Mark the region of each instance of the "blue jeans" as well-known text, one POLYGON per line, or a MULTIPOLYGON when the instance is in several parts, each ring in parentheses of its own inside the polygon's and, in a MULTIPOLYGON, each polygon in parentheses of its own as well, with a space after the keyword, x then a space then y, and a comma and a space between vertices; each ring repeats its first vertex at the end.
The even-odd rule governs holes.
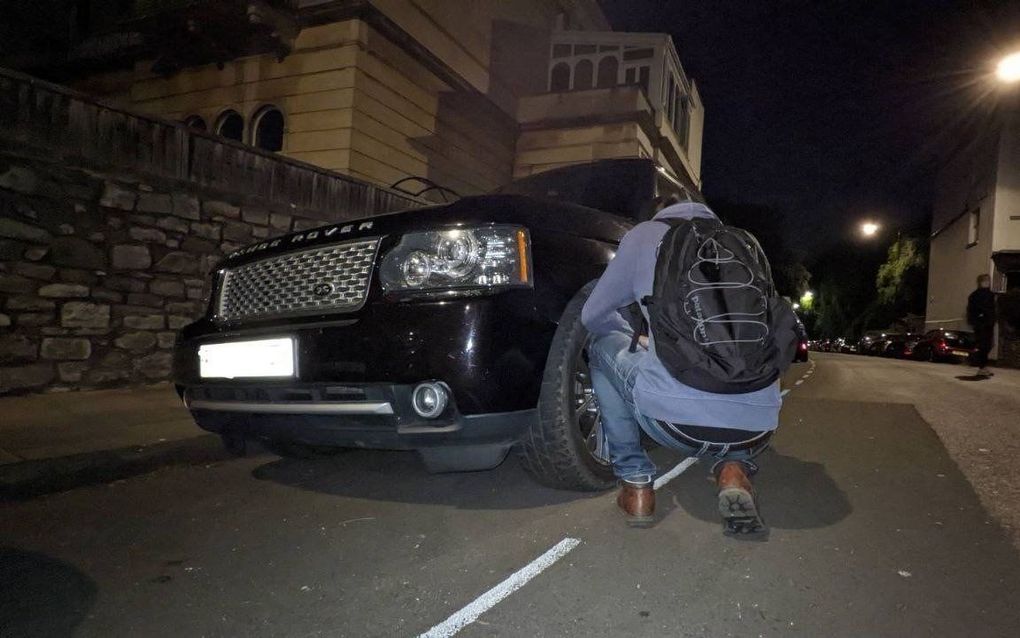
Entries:
MULTIPOLYGON (((650 438, 663 447, 680 451, 690 456, 705 456, 710 454, 720 460, 749 461, 767 448, 772 434, 747 432, 747 440, 756 439, 757 443, 748 449, 729 451, 728 445, 719 453, 710 453, 707 446, 697 446, 679 441, 665 431, 658 421, 640 413, 634 403, 633 394, 640 357, 649 355, 645 352, 630 352, 631 337, 623 332, 613 332, 593 339, 588 348, 593 389, 598 400, 610 460, 616 476, 625 481, 636 483, 650 482, 658 470, 641 445, 641 431, 645 432, 650 438)), ((731 429, 721 428, 719 432, 733 433, 731 429)), ((703 431, 712 429, 698 428, 703 431)))

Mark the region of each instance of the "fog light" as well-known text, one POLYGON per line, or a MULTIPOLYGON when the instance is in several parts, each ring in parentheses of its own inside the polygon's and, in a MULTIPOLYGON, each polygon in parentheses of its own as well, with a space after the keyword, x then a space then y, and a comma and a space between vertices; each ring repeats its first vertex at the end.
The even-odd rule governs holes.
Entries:
POLYGON ((420 416, 427 419, 437 418, 446 408, 449 396, 449 389, 443 382, 427 382, 417 385, 412 394, 412 405, 415 412, 420 416))

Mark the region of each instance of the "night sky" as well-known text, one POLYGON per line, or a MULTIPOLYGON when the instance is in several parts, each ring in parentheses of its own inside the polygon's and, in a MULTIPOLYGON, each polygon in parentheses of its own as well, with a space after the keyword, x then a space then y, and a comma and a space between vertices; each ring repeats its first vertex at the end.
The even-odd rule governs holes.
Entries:
POLYGON ((1020 2, 881 1, 855 2, 696 0, 602 0, 602 5, 616 30, 671 33, 684 67, 698 84, 706 110, 703 169, 704 190, 707 197, 771 205, 784 212, 787 239, 810 256, 837 242, 854 241, 853 228, 865 217, 882 219, 888 227, 923 232, 928 229, 935 170, 953 148, 980 126, 988 126, 1002 93, 990 80, 996 58, 1020 44, 1020 2))

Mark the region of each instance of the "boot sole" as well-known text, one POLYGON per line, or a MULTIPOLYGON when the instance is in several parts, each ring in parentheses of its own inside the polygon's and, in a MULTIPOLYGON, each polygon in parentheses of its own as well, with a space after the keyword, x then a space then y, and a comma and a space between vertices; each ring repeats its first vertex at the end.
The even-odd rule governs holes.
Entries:
POLYGON ((645 516, 637 516, 629 514, 629 513, 617 504, 617 511, 625 518, 626 526, 633 528, 647 528, 653 526, 655 521, 654 514, 645 516))
POLYGON ((758 511, 753 495, 749 491, 739 488, 727 488, 719 492, 718 499, 719 512, 724 522, 724 534, 728 535, 753 536, 759 536, 767 533, 767 528, 763 519, 758 511))
POLYGON ((654 524, 654 516, 644 517, 634 517, 625 514, 626 518, 626 525, 631 528, 651 528, 654 524))

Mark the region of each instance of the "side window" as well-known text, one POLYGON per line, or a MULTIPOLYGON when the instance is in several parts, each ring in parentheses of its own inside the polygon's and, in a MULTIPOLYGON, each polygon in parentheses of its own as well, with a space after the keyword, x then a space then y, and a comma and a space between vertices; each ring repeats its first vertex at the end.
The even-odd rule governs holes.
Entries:
POLYGON ((974 209, 968 215, 968 242, 967 246, 971 247, 977 244, 979 239, 980 223, 980 209, 974 209))
POLYGON ((575 90, 583 90, 593 88, 594 76, 594 65, 590 60, 584 59, 576 64, 574 71, 574 83, 572 88, 575 90))
POLYGON ((233 110, 228 110, 221 114, 217 122, 215 133, 225 138, 234 140, 239 142, 243 141, 244 129, 244 119, 240 114, 233 110))
POLYGON ((571 70, 569 65, 565 62, 556 63, 551 71, 550 86, 550 92, 564 92, 570 90, 570 78, 571 70))
POLYGON ((598 64, 597 85, 598 88, 607 88, 616 86, 618 83, 618 78, 619 62, 615 56, 606 56, 601 59, 598 64))
POLYGON ((187 116, 183 121, 183 123, 190 128, 200 131, 207 131, 208 129, 206 122, 201 116, 195 115, 187 116))
POLYGON ((256 147, 272 152, 280 152, 283 148, 283 141, 285 129, 285 121, 282 112, 274 106, 268 106, 263 108, 258 112, 253 121, 252 142, 256 147))

